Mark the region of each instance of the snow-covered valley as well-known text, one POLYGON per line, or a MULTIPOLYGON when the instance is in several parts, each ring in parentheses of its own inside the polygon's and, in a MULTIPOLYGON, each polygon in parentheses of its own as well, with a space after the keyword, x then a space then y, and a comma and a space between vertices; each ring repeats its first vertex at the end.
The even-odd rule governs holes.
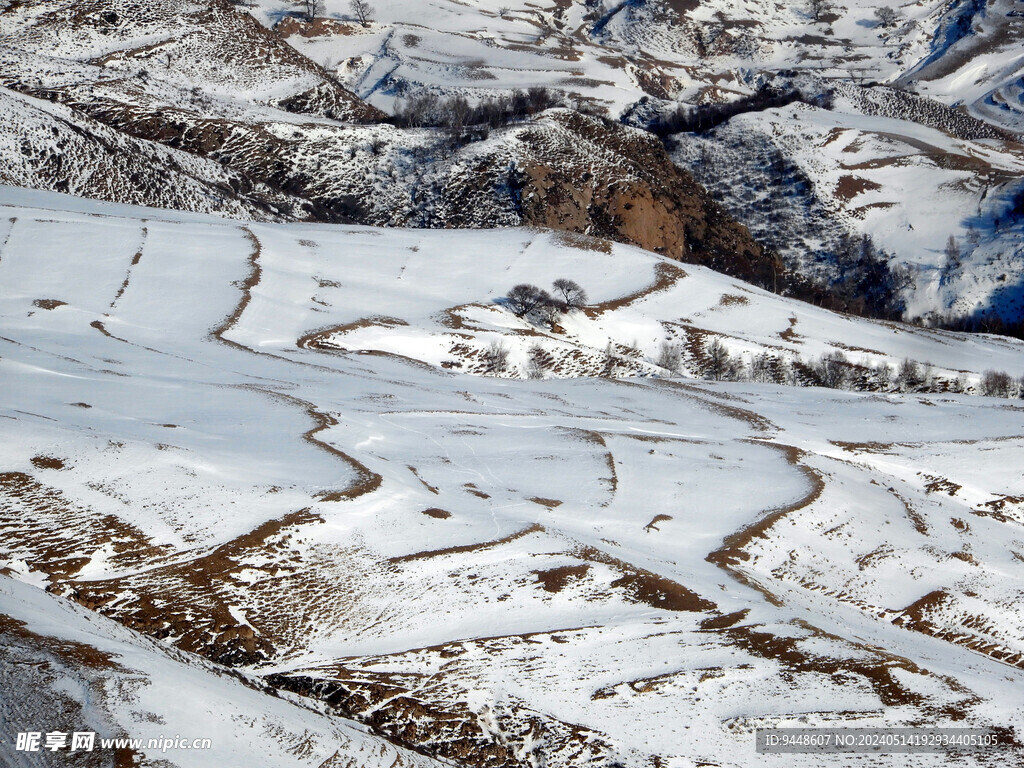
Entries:
MULTIPOLYGON (((714 338, 745 363, 765 350, 789 365, 839 351, 863 368, 929 362, 935 381, 959 378, 974 393, 985 369, 1024 370, 1024 344, 997 337, 957 335, 837 315, 632 248, 543 230, 415 231, 332 225, 247 223, 0 188, 0 369, 1 619, 10 685, 0 715, 7 730, 74 729, 143 737, 177 734, 214 741, 211 751, 138 753, 141 764, 354 765, 821 765, 820 756, 754 754, 753 729, 776 725, 995 727, 1010 747, 961 759, 979 765, 1019 765, 1024 647, 1021 445, 1024 413, 1017 401, 948 392, 855 391, 674 377, 657 362, 664 341, 680 344, 682 374, 697 374, 714 338), (502 297, 517 282, 547 285, 560 276, 577 280, 591 295, 588 304, 551 326, 510 313, 502 297), (480 359, 495 341, 510 350, 507 368, 485 375, 480 359), (525 377, 529 349, 537 344, 552 358, 541 379, 525 377)), ((838 757, 831 764, 935 765, 935 755, 899 755, 838 757)), ((6 762, 30 765, 4 745, 6 762)))

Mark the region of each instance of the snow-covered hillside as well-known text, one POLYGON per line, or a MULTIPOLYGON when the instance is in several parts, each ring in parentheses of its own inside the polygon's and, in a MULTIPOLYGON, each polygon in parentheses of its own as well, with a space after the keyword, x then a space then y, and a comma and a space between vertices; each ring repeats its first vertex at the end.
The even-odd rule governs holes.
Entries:
MULTIPOLYGON (((146 753, 178 765, 428 765, 427 754, 459 765, 818 766, 821 756, 754 754, 753 729, 773 725, 946 725, 995 727, 1010 746, 964 764, 1011 765, 1021 761, 1024 650, 1020 458, 1024 413, 1014 401, 960 394, 865 392, 671 377, 656 361, 662 342, 674 338, 683 350, 681 368, 695 372, 712 338, 740 357, 766 351, 787 361, 843 350, 852 363, 930 362, 937 378, 962 373, 969 388, 986 369, 1024 370, 1024 345, 999 338, 932 332, 838 316, 625 246, 534 230, 437 232, 317 225, 249 224, 5 188, 0 189, 0 370, 4 394, 0 416, 0 557, 4 574, 104 614, 100 617, 4 578, 0 589, 5 651, 21 662, 4 672, 54 706, 34 709, 35 696, 5 697, 0 713, 9 732, 85 724, 102 733, 215 739, 208 754, 146 753), (590 292, 588 308, 562 316, 555 327, 515 317, 499 299, 517 282, 547 285, 560 276, 576 280, 590 292), (517 367, 536 343, 555 360, 541 380, 483 375, 476 363, 493 341, 506 344, 517 367), (608 372, 591 368, 610 347, 614 360, 608 372), (209 661, 243 668, 237 679, 209 661)), ((935 765, 934 755, 900 755, 898 765, 935 765)))
MULTIPOLYGON (((1024 294, 1020 281, 1024 151, 1020 141, 1020 18, 1011 2, 922 3, 893 10, 873 0, 782 5, 760 2, 575 2, 525 3, 383 0, 371 3, 372 19, 360 25, 345 0, 323 0, 310 22, 304 3, 270 0, 241 4, 176 0, 74 3, 7 3, 0 13, 0 82, 3 113, 0 140, 16 159, 2 180, 19 185, 243 218, 312 220, 439 228, 538 225, 604 236, 719 269, 764 286, 812 280, 818 294, 843 294, 842 240, 868 234, 906 276, 893 280, 884 316, 1018 323, 1024 294), (641 127, 668 115, 766 93, 766 88, 814 101, 741 114, 714 131, 668 138, 684 147, 671 157, 711 187, 728 211, 782 257, 763 251, 638 132, 594 119, 534 114, 552 101, 641 127), (530 109, 452 129, 453 112, 506 99, 527 88, 548 88, 530 109), (441 100, 403 129, 381 122, 425 96, 441 100)), ((856 299, 831 304, 861 312, 856 299)))
POLYGON ((692 148, 675 154, 753 233, 784 254, 788 267, 826 282, 837 279, 836 237, 867 234, 912 273, 901 292, 908 318, 975 318, 990 314, 1016 323, 1024 297, 1016 276, 1022 268, 1022 209, 1021 90, 1023 17, 1014 3, 922 3, 898 7, 876 2, 822 2, 817 18, 810 4, 744 3, 553 2, 531 3, 382 0, 373 4, 374 19, 364 27, 355 21, 345 0, 325 0, 318 20, 306 23, 300 9, 279 0, 258 0, 250 12, 369 101, 391 113, 416 94, 465 95, 474 101, 530 86, 544 86, 567 95, 570 103, 604 106, 614 117, 736 99, 771 84, 784 89, 796 83, 810 94, 835 93, 829 112, 792 107, 745 115, 694 142, 680 134, 676 139, 692 148), (767 158, 798 168, 810 200, 795 199, 784 175, 767 158), (954 236, 960 255, 947 266, 945 245, 954 236), (761 210, 748 204, 751 194, 767 197, 761 210), (898 89, 864 86, 892 82, 898 89))

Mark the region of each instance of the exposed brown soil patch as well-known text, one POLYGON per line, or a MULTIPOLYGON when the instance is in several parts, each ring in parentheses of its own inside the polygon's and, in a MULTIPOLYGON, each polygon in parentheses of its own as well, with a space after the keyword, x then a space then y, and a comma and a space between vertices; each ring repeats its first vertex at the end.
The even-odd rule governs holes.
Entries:
POLYGON ((608 478, 610 498, 601 504, 606 507, 617 492, 618 480, 613 453, 607 450, 607 444, 603 436, 598 432, 580 428, 559 427, 560 431, 582 441, 606 449, 603 455, 608 471, 608 478))
POLYGON ((660 522, 665 522, 670 521, 674 518, 670 515, 664 514, 657 514, 645 527, 645 531, 649 531, 653 530, 657 531, 661 530, 656 526, 660 522))
POLYGON ((551 499, 540 497, 530 497, 528 500, 534 503, 548 508, 549 509, 553 509, 563 504, 563 502, 559 500, 551 499))
POLYGON ((757 589, 773 604, 779 604, 778 598, 752 582, 735 570, 734 566, 750 559, 750 555, 744 551, 745 547, 756 538, 767 538, 768 530, 787 515, 813 504, 821 495, 825 488, 825 482, 819 473, 800 461, 806 452, 793 446, 773 444, 751 441, 755 444, 769 446, 780 451, 790 465, 796 467, 808 480, 810 487, 808 492, 800 499, 792 503, 766 512, 762 518, 750 525, 725 537, 722 547, 706 556, 706 560, 719 566, 744 583, 757 589))
POLYGON ((865 178, 848 174, 841 177, 834 192, 835 196, 843 200, 848 201, 854 197, 865 192, 882 188, 882 185, 865 178))
POLYGON ((297 35, 306 38, 311 38, 340 35, 349 36, 357 30, 357 25, 328 18, 316 18, 311 21, 289 16, 280 20, 274 27, 274 31, 284 39, 297 35))
POLYGON ((0 635, 15 637, 28 642, 34 647, 58 658, 73 667, 82 667, 95 670, 115 670, 123 668, 114 661, 112 656, 84 643, 40 635, 28 629, 24 622, 4 614, 0 614, 0 635))
POLYGON ((439 489, 427 483, 419 474, 416 468, 408 464, 407 467, 421 484, 429 491, 437 496, 439 493, 439 489))
POLYGON ((610 240, 593 237, 580 233, 569 231, 557 230, 553 232, 555 241, 561 245, 578 249, 609 254, 612 252, 612 243, 610 240))
POLYGON ((952 482, 946 478, 927 475, 925 476, 929 481, 925 486, 926 493, 943 492, 952 497, 956 495, 958 491, 962 488, 962 485, 952 482))
POLYGON ((1005 495, 982 504, 982 506, 986 507, 996 512, 1001 512, 1005 510, 1008 505, 1024 505, 1024 496, 1019 496, 1005 495))
POLYGON ((723 294, 715 308, 723 308, 731 306, 741 306, 749 304, 749 300, 747 297, 743 296, 728 294, 723 294))
POLYGON ((104 322, 97 320, 90 322, 90 327, 91 327, 97 330, 103 335, 109 338, 121 340, 114 336, 105 328, 104 322))
POLYGON ((61 306, 66 306, 67 302, 55 299, 37 299, 33 301, 33 305, 39 308, 47 310, 53 310, 61 306))
MULTIPOLYGON (((721 631, 729 640, 745 650, 763 658, 777 660, 782 666, 782 677, 788 680, 797 674, 824 674, 842 679, 852 674, 862 678, 871 686, 886 707, 918 706, 924 703, 924 697, 902 685, 893 671, 897 669, 916 674, 926 674, 910 660, 887 656, 870 658, 834 658, 811 653, 801 648, 801 638, 787 637, 745 626, 728 628, 721 631)), ((824 634, 810 628, 817 634, 824 634)))
POLYGON ((31 459, 31 463, 37 468, 42 469, 60 470, 65 468, 65 461, 59 458, 51 456, 36 456, 31 459))
POLYGON ((442 311, 438 317, 439 322, 444 326, 453 330, 460 330, 480 332, 488 330, 487 329, 467 323, 460 313, 464 310, 472 308, 477 308, 490 309, 486 305, 475 303, 470 303, 449 308, 442 311))
POLYGON ((779 333, 781 339, 791 343, 802 344, 799 340, 802 337, 794 331, 798 321, 796 317, 790 317, 788 320, 790 324, 788 328, 779 333))
POLYGON ((335 426, 339 423, 332 415, 318 411, 313 404, 290 395, 268 391, 258 387, 251 387, 253 390, 287 403, 301 407, 317 425, 301 435, 305 441, 340 460, 352 469, 357 476, 347 488, 322 491, 316 495, 319 500, 327 502, 338 502, 352 499, 377 491, 384 479, 354 458, 328 443, 319 439, 317 435, 321 432, 335 426))
POLYGON ((714 610, 716 605, 676 582, 645 569, 639 568, 592 547, 583 546, 571 551, 573 555, 587 561, 606 565, 621 573, 621 577, 610 583, 612 587, 622 589, 630 600, 664 610, 684 612, 705 612, 714 610))
POLYGON ((876 350, 853 345, 849 345, 841 342, 831 341, 830 340, 829 345, 836 348, 846 350, 846 351, 885 356, 886 353, 876 350))
POLYGON ((422 514, 426 515, 435 519, 447 519, 451 518, 452 514, 446 510, 438 508, 430 508, 422 510, 422 514))
POLYGON ((243 226, 242 230, 252 245, 252 250, 248 259, 249 273, 241 282, 237 284, 242 292, 242 297, 230 315, 215 329, 211 331, 211 335, 222 342, 243 350, 250 351, 246 348, 228 339, 224 335, 234 327, 251 301, 251 291, 259 283, 262 274, 259 262, 262 247, 260 242, 250 229, 243 226))
POLYGON ((870 453, 885 454, 890 452, 898 443, 888 443, 872 441, 866 442, 854 442, 830 440, 830 443, 850 453, 870 453))
MULTIPOLYGON (((266 680, 276 687, 325 702, 338 714, 357 720, 390 739, 453 764, 483 768, 523 768, 534 763, 537 743, 545 743, 544 755, 556 766, 608 765, 615 750, 600 733, 527 708, 512 695, 508 700, 514 720, 500 722, 501 732, 496 734, 492 726, 484 726, 480 714, 467 707, 467 690, 459 683, 448 683, 442 675, 387 673, 372 668, 378 660, 386 662, 389 657, 377 657, 315 670, 314 676, 302 674, 274 674, 266 680)), ((493 644, 537 642, 525 635, 451 643, 428 649, 417 649, 416 653, 431 652, 455 665, 470 646, 485 654, 493 644)))
MULTIPOLYGON (((944 590, 933 590, 905 608, 893 619, 893 623, 966 648, 1024 670, 1024 654, 1004 647, 997 642, 998 628, 985 616, 973 616, 965 613, 957 606, 955 598, 944 590), (954 617, 950 628, 950 614, 954 617)), ((977 563, 969 553, 957 552, 949 556, 973 564, 977 563)))
POLYGON ((141 242, 139 248, 133 256, 122 283, 110 304, 110 308, 114 308, 127 289, 129 285, 132 273, 132 269, 140 263, 143 254, 143 250, 148 234, 148 227, 142 227, 141 234, 141 242))
POLYGON ((731 627, 745 620, 751 609, 743 609, 735 612, 718 616, 713 616, 702 620, 700 626, 702 630, 719 630, 731 627))
MULTIPOLYGON (((65 582, 59 591, 88 608, 96 610, 145 635, 169 641, 183 650, 202 655, 218 663, 231 666, 256 663, 273 655, 278 638, 271 628, 282 629, 265 617, 273 617, 272 604, 262 613, 259 627, 239 623, 228 608, 238 600, 233 591, 234 576, 253 555, 281 558, 285 547, 295 529, 324 521, 306 508, 269 521, 199 557, 150 569, 140 574, 114 579, 65 582)), ((254 599, 267 598, 263 590, 247 588, 254 599)), ((275 568, 281 578, 289 572, 279 561, 275 568)), ((287 622, 293 625, 298 617, 290 611, 287 622)), ((272 599, 280 601, 279 591, 272 599)))
POLYGON ((526 528, 499 539, 472 544, 454 546, 436 550, 423 551, 407 555, 389 558, 388 562, 394 564, 409 562, 424 559, 429 559, 448 555, 488 550, 511 542, 528 535, 545 531, 544 527, 539 524, 534 524, 526 528))
POLYGON ((0 473, 0 550, 9 558, 23 559, 34 570, 44 572, 53 582, 74 574, 92 560, 86 553, 94 553, 109 544, 113 552, 105 558, 113 567, 125 567, 157 561, 168 552, 167 548, 155 546, 141 530, 111 515, 102 515, 69 499, 62 491, 42 483, 29 475, 18 472, 0 473))
POLYGON ((571 581, 576 581, 585 577, 590 570, 590 566, 585 564, 573 566, 563 566, 547 570, 533 571, 537 576, 537 580, 545 591, 553 593, 561 592, 571 581))
MULTIPOLYGON (((767 433, 776 431, 776 426, 767 418, 753 411, 715 399, 734 399, 724 393, 710 392, 697 386, 683 382, 664 379, 659 379, 654 385, 684 393, 682 396, 708 410, 745 423, 758 432, 767 433)), ((756 442, 760 445, 767 445, 766 443, 756 442)))

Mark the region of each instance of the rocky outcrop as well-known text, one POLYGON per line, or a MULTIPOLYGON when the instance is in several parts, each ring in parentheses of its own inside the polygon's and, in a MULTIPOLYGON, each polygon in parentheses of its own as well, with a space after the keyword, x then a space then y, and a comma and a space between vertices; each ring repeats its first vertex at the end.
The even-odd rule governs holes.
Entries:
MULTIPOLYGON (((483 151, 466 149, 476 155, 473 174, 483 183, 443 184, 444 209, 454 214, 453 226, 475 226, 471 218, 484 206, 479 197, 488 196, 513 208, 521 223, 586 234, 632 244, 689 263, 697 263, 761 285, 771 285, 774 274, 782 271, 781 263, 757 244, 745 227, 734 221, 688 173, 672 163, 661 143, 649 134, 568 110, 555 110, 540 117, 534 124, 513 129, 507 139, 483 151)), ((466 164, 455 159, 449 177, 463 170, 466 164)))
MULTIPOLYGON (((65 106, 80 116, 85 134, 99 122, 105 132, 160 145, 200 159, 183 194, 120 192, 121 185, 90 187, 75 182, 77 170, 67 167, 68 191, 113 200, 208 211, 213 198, 224 215, 364 223, 373 225, 441 228, 528 225, 581 233, 636 245, 681 261, 701 264, 762 285, 770 285, 780 266, 684 171, 674 165, 660 142, 645 132, 562 108, 484 134, 474 130, 455 135, 441 129, 402 130, 382 123, 385 115, 347 91, 318 66, 247 15, 220 1, 198 7, 176 0, 157 0, 142 14, 128 1, 71 3, 60 0, 35 16, 14 6, 0 16, 0 39, 17 40, 18 47, 0 55, 0 85, 65 106), (63 58, 68 50, 83 51, 73 62, 63 58), (277 110, 309 115, 300 121, 277 110)), ((156 166, 139 170, 134 176, 165 179, 156 166)), ((28 170, 12 183, 41 187, 28 170)))

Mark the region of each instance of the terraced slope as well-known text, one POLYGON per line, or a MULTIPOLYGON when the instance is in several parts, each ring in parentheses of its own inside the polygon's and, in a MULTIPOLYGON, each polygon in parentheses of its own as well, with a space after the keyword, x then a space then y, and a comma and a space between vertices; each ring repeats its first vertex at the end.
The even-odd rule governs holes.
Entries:
MULTIPOLYGON (((256 765, 430 764, 404 748, 466 766, 619 764, 818 765, 817 757, 755 755, 752 730, 769 724, 994 726, 1011 746, 970 764, 1006 765, 1020 759, 1021 612, 1020 454, 1024 422, 1012 401, 967 395, 849 392, 668 377, 652 356, 670 332, 698 353, 708 336, 721 338, 732 354, 843 349, 879 362, 929 356, 937 371, 965 369, 971 387, 987 365, 1020 369, 1024 348, 1004 339, 940 334, 832 315, 630 248, 533 231, 433 232, 334 226, 252 224, 93 203, 5 188, 0 230, 3 404, 0 422, 0 561, 5 575, 65 598, 64 604, 6 581, 0 599, 16 658, 52 660, 87 687, 125 674, 66 651, 72 640, 153 681, 141 704, 125 686, 71 719, 129 735, 200 729, 159 687, 170 676, 187 675, 196 712, 254 725, 245 759, 256 765), (498 299, 517 281, 548 283, 561 275, 577 278, 592 294, 588 310, 567 315, 560 330, 514 317, 498 299), (562 366, 541 380, 474 375, 473 359, 493 341, 504 341, 516 368, 537 342, 562 366), (609 343, 622 345, 605 377, 587 367, 609 343), (242 671, 253 691, 218 673, 242 671)), ((18 667, 17 681, 63 701, 55 679, 18 667)), ((227 730, 204 759, 234 761, 227 730)), ((41 717, 20 694, 9 717, 41 717)), ((164 753, 174 765, 200 765, 198 756, 164 753)), ((931 765, 925 756, 906 756, 905 765, 931 765)))

